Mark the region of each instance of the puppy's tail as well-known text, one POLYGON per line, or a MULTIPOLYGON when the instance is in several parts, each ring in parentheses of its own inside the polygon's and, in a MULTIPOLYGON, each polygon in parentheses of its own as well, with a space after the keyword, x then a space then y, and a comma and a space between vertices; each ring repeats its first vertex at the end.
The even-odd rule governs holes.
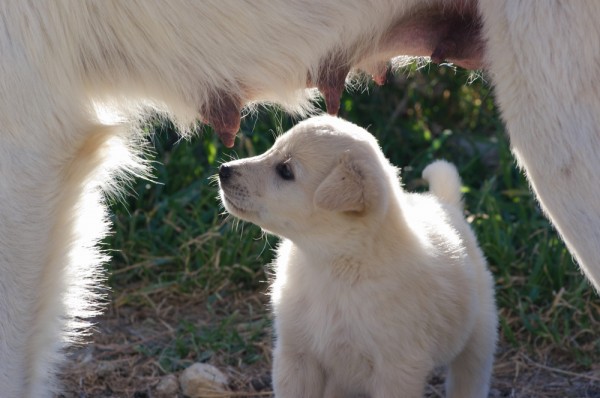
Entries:
POLYGON ((423 170, 422 175, 423 178, 428 181, 431 193, 438 197, 442 202, 462 208, 461 181, 457 169, 453 164, 443 160, 437 160, 430 164, 423 170))

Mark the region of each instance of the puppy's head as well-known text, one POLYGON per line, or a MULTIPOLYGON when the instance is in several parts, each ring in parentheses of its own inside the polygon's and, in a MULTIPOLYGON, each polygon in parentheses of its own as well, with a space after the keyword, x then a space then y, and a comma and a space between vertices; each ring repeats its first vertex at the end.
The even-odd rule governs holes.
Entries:
POLYGON ((375 138, 365 130, 349 122, 331 116, 318 116, 302 122, 278 138, 272 148, 262 155, 223 164, 219 170, 220 195, 225 208, 233 215, 256 224, 268 231, 291 239, 302 234, 320 235, 335 228, 339 234, 339 228, 349 225, 371 221, 375 222, 386 210, 392 184, 398 184, 395 170, 383 156, 375 138))

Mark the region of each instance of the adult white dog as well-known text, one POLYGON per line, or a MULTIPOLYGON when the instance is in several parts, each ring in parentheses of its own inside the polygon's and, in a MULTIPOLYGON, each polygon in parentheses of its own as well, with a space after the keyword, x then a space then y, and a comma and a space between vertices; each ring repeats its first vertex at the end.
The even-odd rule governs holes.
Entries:
POLYGON ((147 106, 170 115, 184 128, 197 117, 214 126, 227 145, 232 145, 239 123, 240 109, 249 102, 278 102, 291 111, 306 110, 313 91, 302 90, 315 85, 322 91, 331 112, 336 112, 347 72, 356 68, 365 70, 381 83, 387 60, 396 55, 431 56, 434 61, 448 60, 465 67, 484 67, 491 74, 518 162, 525 170, 540 201, 593 285, 600 287, 600 174, 596 172, 600 150, 600 66, 600 1, 582 1, 412 0, 380 0, 345 2, 339 0, 177 1, 173 0, 37 1, 7 0, 0 3, 0 394, 4 397, 50 397, 61 346, 77 330, 78 320, 94 312, 92 289, 103 257, 94 246, 106 230, 101 190, 112 187, 121 169, 140 174, 144 167, 135 155, 135 144, 131 128, 147 106), (120 116, 109 124, 103 111, 109 108, 120 116))

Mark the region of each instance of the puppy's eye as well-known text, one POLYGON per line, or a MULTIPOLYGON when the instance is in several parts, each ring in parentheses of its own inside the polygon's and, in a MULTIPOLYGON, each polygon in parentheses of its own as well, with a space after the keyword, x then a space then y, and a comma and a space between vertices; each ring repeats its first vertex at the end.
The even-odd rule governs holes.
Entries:
POLYGON ((276 166, 276 170, 278 174, 282 179, 287 180, 294 180, 294 175, 292 171, 291 166, 287 162, 285 163, 281 163, 276 166))

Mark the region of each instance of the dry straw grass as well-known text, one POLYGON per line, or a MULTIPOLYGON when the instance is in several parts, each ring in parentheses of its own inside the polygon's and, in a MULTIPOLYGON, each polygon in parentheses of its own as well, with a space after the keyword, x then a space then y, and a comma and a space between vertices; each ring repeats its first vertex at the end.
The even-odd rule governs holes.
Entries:
MULTIPOLYGON (((228 314, 239 314, 230 327, 243 331, 251 320, 268 316, 264 293, 260 292, 240 292, 229 295, 224 294, 207 309, 206 296, 202 294, 181 295, 170 288, 148 294, 133 294, 139 297, 125 299, 117 297, 115 303, 128 302, 123 305, 114 304, 105 316, 99 319, 90 344, 72 351, 72 361, 66 369, 64 380, 67 388, 64 398, 156 397, 154 389, 160 380, 169 371, 162 367, 159 356, 148 355, 140 347, 154 347, 157 353, 177 340, 177 331, 182 321, 191 321, 200 328, 219 323, 228 314), (137 299, 153 304, 129 304, 137 299)), ((532 352, 512 347, 505 342, 501 342, 497 355, 492 386, 491 397, 537 398, 600 397, 600 366, 583 367, 562 352, 559 345, 539 348, 532 352)), ((246 397, 272 397, 270 382, 270 365, 271 335, 268 329, 259 341, 250 342, 262 351, 262 359, 250 365, 224 351, 214 353, 209 362, 218 367, 230 378, 230 393, 216 393, 205 398, 246 397)), ((443 370, 438 370, 431 378, 427 390, 426 397, 443 397, 443 370)), ((182 359, 182 363, 190 363, 198 359, 192 355, 182 359)))

